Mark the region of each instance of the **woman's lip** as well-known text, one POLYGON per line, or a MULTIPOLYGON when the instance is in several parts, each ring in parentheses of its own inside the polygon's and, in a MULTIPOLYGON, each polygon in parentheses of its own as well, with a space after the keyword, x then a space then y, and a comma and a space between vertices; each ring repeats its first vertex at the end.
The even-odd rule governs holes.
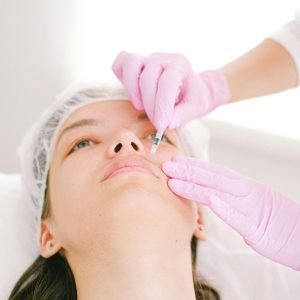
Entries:
POLYGON ((110 178, 111 177, 120 173, 129 172, 140 172, 147 173, 153 175, 153 173, 149 170, 145 168, 138 166, 123 166, 125 167, 121 167, 112 172, 106 179, 110 178))
POLYGON ((145 160, 137 156, 130 156, 124 157, 116 161, 111 163, 110 165, 107 169, 104 175, 103 180, 104 180, 109 177, 114 173, 118 171, 118 173, 122 171, 118 169, 123 169, 122 172, 129 171, 136 171, 145 172, 149 173, 158 178, 159 176, 151 164, 145 160))

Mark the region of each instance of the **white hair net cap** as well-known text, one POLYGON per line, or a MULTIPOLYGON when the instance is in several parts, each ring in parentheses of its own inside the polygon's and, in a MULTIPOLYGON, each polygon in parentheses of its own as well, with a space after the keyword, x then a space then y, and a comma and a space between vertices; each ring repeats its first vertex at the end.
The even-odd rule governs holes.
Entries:
MULTIPOLYGON (((44 200, 46 194, 48 171, 51 163, 51 159, 57 135, 61 127, 72 112, 85 105, 100 101, 125 100, 129 101, 129 97, 121 83, 103 82, 85 83, 83 82, 71 85, 61 93, 56 96, 56 100, 42 113, 40 117, 30 128, 24 137, 19 147, 18 152, 20 158, 21 168, 21 175, 22 193, 25 201, 27 201, 33 214, 32 225, 32 238, 37 255, 39 252, 39 246, 41 223, 41 217, 44 200)), ((193 120, 176 130, 183 145, 185 154, 189 156, 196 157, 203 159, 208 159, 208 147, 209 135, 207 130, 202 126, 198 120, 193 120)))

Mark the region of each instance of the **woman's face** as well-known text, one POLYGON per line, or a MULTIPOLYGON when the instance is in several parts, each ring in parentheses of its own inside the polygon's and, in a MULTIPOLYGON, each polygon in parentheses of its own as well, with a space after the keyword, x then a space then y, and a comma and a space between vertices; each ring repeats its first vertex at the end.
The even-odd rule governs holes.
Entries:
POLYGON ((115 243, 130 242, 136 241, 138 235, 142 235, 162 237, 170 233, 170 229, 177 232, 180 236, 190 241, 197 222, 197 206, 194 202, 181 198, 173 193, 168 187, 167 182, 168 177, 163 173, 161 166, 164 161, 170 160, 172 156, 183 154, 182 146, 175 130, 167 130, 155 155, 150 153, 151 146, 156 132, 155 128, 149 121, 144 112, 137 111, 130 101, 100 101, 80 108, 70 115, 58 134, 49 173, 49 187, 51 207, 51 214, 44 224, 48 224, 48 229, 60 244, 62 250, 80 254, 94 247, 112 247, 115 243), (91 119, 96 120, 77 126, 70 129, 71 125, 85 119, 91 119), (137 164, 144 167, 121 168, 120 164, 130 165, 137 164), (120 170, 107 177, 113 169, 120 170))

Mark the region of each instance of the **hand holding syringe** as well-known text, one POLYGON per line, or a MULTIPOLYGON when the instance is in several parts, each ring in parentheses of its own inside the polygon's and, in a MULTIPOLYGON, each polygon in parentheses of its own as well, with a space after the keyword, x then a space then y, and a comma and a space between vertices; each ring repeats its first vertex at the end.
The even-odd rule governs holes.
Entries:
POLYGON ((112 70, 125 87, 131 102, 137 110, 144 110, 152 123, 158 131, 151 149, 151 154, 156 152, 164 132, 168 128, 170 130, 181 126, 193 119, 203 116, 217 107, 229 101, 229 88, 225 76, 218 70, 202 72, 198 74, 193 71, 187 59, 181 54, 156 53, 148 56, 143 56, 122 51, 116 58, 112 66, 112 70))

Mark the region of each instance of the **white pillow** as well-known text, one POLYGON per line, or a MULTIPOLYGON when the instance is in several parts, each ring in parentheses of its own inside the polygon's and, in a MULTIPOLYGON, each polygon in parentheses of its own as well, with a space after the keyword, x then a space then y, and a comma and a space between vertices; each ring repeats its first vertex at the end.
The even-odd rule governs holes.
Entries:
POLYGON ((7 299, 13 287, 20 276, 36 257, 36 253, 33 252, 31 245, 27 242, 32 240, 32 229, 31 225, 32 213, 22 200, 20 193, 21 187, 21 177, 19 173, 11 174, 6 174, 0 173, 0 257, 0 299, 7 299))

